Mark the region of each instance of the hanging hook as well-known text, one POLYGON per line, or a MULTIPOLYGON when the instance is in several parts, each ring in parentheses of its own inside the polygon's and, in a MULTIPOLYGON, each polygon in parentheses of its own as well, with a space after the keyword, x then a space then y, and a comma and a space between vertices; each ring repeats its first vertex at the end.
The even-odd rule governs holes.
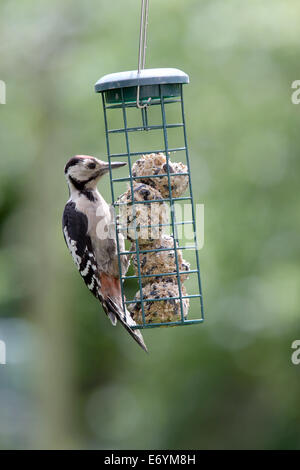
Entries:
MULTIPOLYGON (((142 0, 141 5, 141 11, 140 32, 139 43, 138 66, 138 75, 140 74, 141 70, 143 70, 145 66, 145 62, 147 43, 147 28, 148 24, 149 4, 149 0, 142 0)), ((140 109, 146 108, 150 104, 151 98, 150 96, 145 104, 140 104, 140 85, 137 86, 137 91, 136 106, 140 109)))
POLYGON ((136 105, 139 109, 143 109, 149 106, 149 105, 151 101, 151 97, 150 96, 145 104, 141 104, 140 101, 140 86, 137 87, 137 92, 136 105))

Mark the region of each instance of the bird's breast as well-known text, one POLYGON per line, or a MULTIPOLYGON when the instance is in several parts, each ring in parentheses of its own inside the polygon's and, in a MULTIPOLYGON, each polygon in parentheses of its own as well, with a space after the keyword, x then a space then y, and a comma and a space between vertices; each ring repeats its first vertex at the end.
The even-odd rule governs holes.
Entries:
MULTIPOLYGON (((116 237, 115 219, 112 207, 108 205, 99 193, 95 193, 95 202, 92 202, 83 197, 79 198, 77 202, 77 208, 87 216, 88 222, 88 235, 90 236, 96 259, 99 270, 115 277, 119 277, 119 272, 116 237)), ((122 271, 127 272, 127 257, 123 256, 121 261, 122 263, 122 271)), ((120 251, 124 251, 125 249, 124 239, 121 235, 119 238, 119 245, 120 251)))

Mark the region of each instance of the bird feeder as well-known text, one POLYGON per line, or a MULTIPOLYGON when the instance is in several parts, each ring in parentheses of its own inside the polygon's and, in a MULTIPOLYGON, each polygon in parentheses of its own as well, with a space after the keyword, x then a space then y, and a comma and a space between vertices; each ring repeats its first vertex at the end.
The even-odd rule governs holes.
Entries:
MULTIPOLYGON (((177 198, 172 196, 171 187, 169 187, 170 197, 162 200, 170 205, 170 226, 175 245, 171 248, 163 249, 143 250, 136 236, 135 243, 135 251, 120 251, 119 243, 117 235, 117 245, 122 293, 123 306, 135 303, 135 299, 126 299, 124 292, 124 283, 128 279, 137 279, 139 285, 142 316, 143 322, 137 326, 143 328, 177 325, 188 325, 202 322, 204 318, 199 262, 197 247, 195 214, 188 147, 186 132, 183 95, 183 85, 189 83, 188 75, 177 69, 169 69, 157 68, 138 71, 132 71, 110 74, 101 78, 95 85, 95 92, 101 93, 103 108, 108 161, 110 165, 115 159, 127 161, 129 174, 124 178, 115 178, 110 170, 110 179, 112 202, 117 214, 119 207, 115 185, 121 182, 127 181, 133 195, 133 185, 139 178, 132 175, 133 160, 142 155, 162 152, 166 155, 167 163, 173 151, 184 155, 188 170, 189 190, 189 195, 177 198), (148 276, 141 275, 140 255, 147 252, 154 252, 174 249, 176 265, 176 272, 169 275, 174 275, 177 279, 179 295, 170 297, 147 299, 147 303, 161 301, 159 300, 180 300, 181 319, 177 321, 153 323, 147 323, 145 312, 145 302, 143 298, 143 278, 148 276), (194 250, 196 263, 195 269, 189 272, 197 275, 198 293, 191 295, 183 295, 180 268, 178 261, 179 250, 194 250), (143 148, 138 151, 131 150, 131 143, 137 133, 154 133, 162 131, 163 138, 160 147, 143 148), (138 276, 133 276, 122 275, 121 266, 121 257, 135 254, 138 266, 138 276), (184 314, 184 298, 199 298, 200 318, 196 319, 185 319, 184 314), (181 246, 178 239, 178 225, 192 224, 194 235, 193 245, 181 246), (174 204, 179 200, 190 202, 192 221, 176 220, 174 204), (173 147, 169 146, 168 132, 174 128, 182 128, 183 141, 181 146, 173 147), (180 107, 181 121, 176 123, 167 122, 167 107, 176 105, 180 107), (112 139, 118 134, 124 134, 124 150, 115 154, 111 152, 112 139), (119 110, 122 121, 122 126, 118 128, 109 128, 109 113, 113 110, 119 110), (156 116, 160 115, 159 121, 149 123, 148 116, 152 107, 158 107, 160 111, 156 116), (127 115, 128 111, 135 111, 139 125, 130 126, 127 115)), ((171 186, 169 164, 166 164, 168 183, 171 186)), ((135 202, 132 196, 132 205, 149 203, 149 201, 135 202)), ((166 276, 166 273, 152 275, 157 278, 166 276)), ((121 229, 116 222, 116 233, 118 234, 121 229)), ((156 146, 158 139, 154 137, 156 146)), ((142 176, 144 180, 148 176, 142 176)), ((152 174, 149 178, 154 178, 152 174)))
MULTIPOLYGON (((135 227, 133 248, 129 251, 120 249, 119 235, 124 229, 116 218, 115 226, 123 308, 130 308, 131 304, 137 305, 137 297, 141 315, 136 328, 148 328, 179 325, 184 326, 203 322, 204 318, 196 229, 195 210, 192 191, 191 173, 186 131, 183 95, 183 85, 189 83, 189 76, 181 70, 170 68, 145 69, 146 36, 148 17, 148 0, 142 0, 138 70, 110 74, 103 77, 95 84, 95 91, 102 94, 107 155, 110 166, 110 180, 112 201, 117 217, 120 212, 119 192, 115 190, 117 184, 127 182, 130 188, 132 209, 136 210, 139 204, 152 204, 154 199, 135 201, 134 188, 141 178, 131 171, 135 160, 145 155, 163 153, 166 159, 166 170, 163 176, 167 178, 168 197, 158 199, 169 205, 170 218, 168 223, 148 224, 146 228, 155 228, 167 225, 174 245, 147 249, 141 244, 135 227), (174 268, 171 272, 144 274, 140 259, 143 254, 158 254, 165 252, 171 252, 174 260, 174 268), (176 198, 172 192, 172 174, 169 163, 175 152, 185 163, 186 172, 180 174, 188 179, 188 195, 176 198), (149 321, 147 315, 148 307, 156 302, 169 302, 169 305, 176 305, 177 314, 176 321, 149 321), (160 296, 156 289, 156 295, 144 298, 143 286, 149 277, 158 281, 167 276, 172 279, 173 288, 168 290, 168 295, 160 296), (114 178, 111 169, 111 164, 116 159, 128 162, 128 176, 121 178, 114 178), (192 227, 193 241, 190 245, 180 244, 177 228, 189 223, 192 227), (121 257, 128 256, 135 256, 137 270, 135 276, 122 273, 121 257), (190 205, 190 220, 177 220, 175 206, 178 201, 184 201, 190 205), (199 319, 186 319, 186 305, 192 297, 199 302, 199 319), (189 295, 182 284, 183 275, 192 274, 197 278, 196 294, 189 295), (135 279, 138 284, 138 294, 135 299, 125 298, 124 285, 128 279, 135 279), (182 251, 188 249, 194 252, 194 269, 182 271, 182 251), (181 141, 174 146, 170 138, 170 132, 176 132, 177 142, 179 137, 181 141), (118 113, 118 126, 112 125, 116 120, 111 119, 110 113, 118 113), (113 140, 121 136, 119 146, 115 147, 113 140), (169 115, 169 107, 176 107, 176 112, 169 115), (135 148, 136 141, 141 142, 141 148, 135 148), (175 113, 177 122, 172 121, 175 113)), ((143 183, 148 178, 161 178, 162 174, 142 176, 143 183)))

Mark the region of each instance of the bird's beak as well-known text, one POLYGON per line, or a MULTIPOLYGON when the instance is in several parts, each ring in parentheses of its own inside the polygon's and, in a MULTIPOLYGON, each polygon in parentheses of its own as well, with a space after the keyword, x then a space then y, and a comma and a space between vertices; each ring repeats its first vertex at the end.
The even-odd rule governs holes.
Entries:
MULTIPOLYGON (((126 165, 128 164, 125 162, 112 162, 111 165, 111 169, 115 169, 126 165)), ((101 169, 101 173, 104 174, 108 172, 110 167, 109 163, 106 163, 101 169)))
MULTIPOLYGON (((111 163, 111 168, 113 169, 121 167, 127 165, 127 163, 125 162, 115 162, 111 163)), ((109 169, 109 165, 108 163, 108 167, 109 169)))

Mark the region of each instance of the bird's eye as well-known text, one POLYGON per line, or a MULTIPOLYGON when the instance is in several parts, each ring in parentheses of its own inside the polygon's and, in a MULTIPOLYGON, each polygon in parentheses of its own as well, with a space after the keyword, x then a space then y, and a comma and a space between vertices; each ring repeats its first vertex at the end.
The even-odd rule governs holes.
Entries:
POLYGON ((90 162, 92 163, 88 163, 87 167, 90 169, 95 169, 96 167, 96 163, 94 162, 90 162))

